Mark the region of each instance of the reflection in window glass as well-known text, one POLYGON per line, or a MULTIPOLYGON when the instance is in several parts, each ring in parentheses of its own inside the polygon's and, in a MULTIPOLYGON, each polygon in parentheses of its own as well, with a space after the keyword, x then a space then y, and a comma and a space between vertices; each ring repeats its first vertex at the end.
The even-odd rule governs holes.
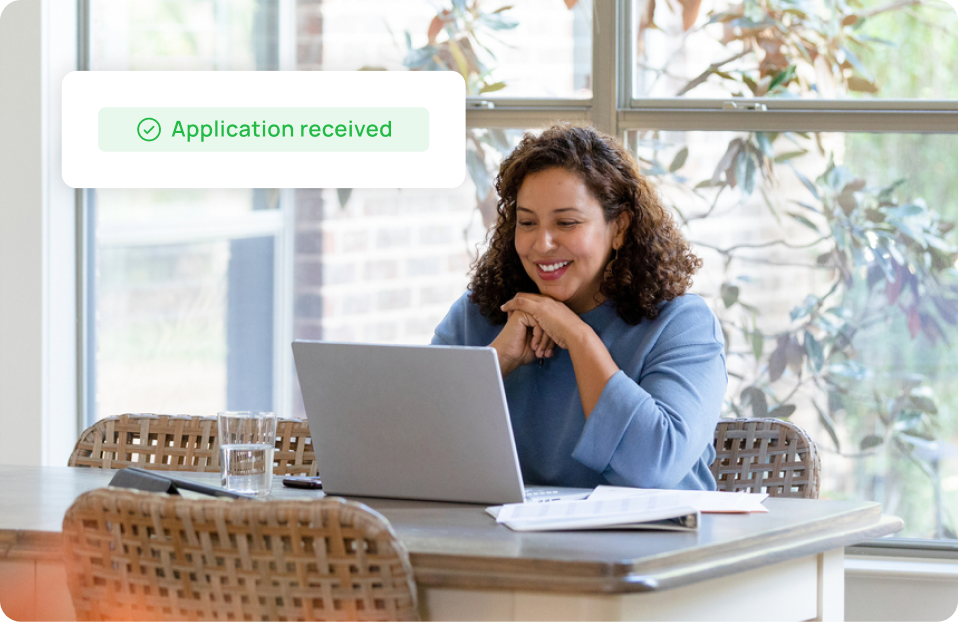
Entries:
POLYGON ((95 70, 278 70, 277 20, 278 0, 119 0, 118 0, 90 0, 90 66, 95 70))
POLYGON ((275 239, 282 226, 277 191, 257 189, 139 190, 110 189, 90 191, 87 216, 94 230, 89 298, 93 320, 90 335, 95 354, 87 370, 95 386, 91 418, 100 418, 124 412, 151 412, 209 414, 225 409, 272 409, 272 352, 274 301, 275 239))
POLYGON ((768 97, 920 99, 955 99, 958 95, 950 70, 958 61, 958 13, 945 2, 888 3, 871 0, 859 3, 779 0, 760 2, 730 0, 673 3, 633 0, 633 31, 637 33, 634 52, 633 97, 667 98, 681 96, 696 98, 768 97))
POLYGON ((464 74, 468 94, 488 97, 591 98, 592 1, 565 2, 530 0, 519 3, 467 0, 463 2, 431 2, 419 0, 300 0, 297 4, 298 69, 351 70, 370 68, 393 70, 454 70, 464 74))
POLYGON ((150 412, 210 414, 232 405, 258 409, 271 409, 272 335, 255 329, 260 325, 272 326, 273 241, 271 237, 184 244, 98 245, 96 293, 96 407, 101 416, 126 412, 150 412))
POLYGON ((958 216, 958 204, 922 166, 936 161, 954 167, 954 137, 945 135, 831 134, 816 137, 766 133, 630 132, 628 138, 648 175, 654 176, 705 264, 692 289, 707 299, 721 320, 728 344, 729 389, 725 415, 788 417, 810 432, 823 456, 822 497, 880 500, 884 511, 905 518, 905 537, 954 538, 958 523, 958 397, 952 389, 958 358, 950 344, 958 337, 958 253, 952 224, 958 216))

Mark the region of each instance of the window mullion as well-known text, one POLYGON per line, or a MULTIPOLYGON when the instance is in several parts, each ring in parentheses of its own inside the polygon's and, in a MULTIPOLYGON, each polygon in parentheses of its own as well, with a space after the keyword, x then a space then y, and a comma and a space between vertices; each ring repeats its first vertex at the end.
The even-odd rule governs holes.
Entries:
POLYGON ((550 108, 544 107, 514 108, 466 109, 466 123, 467 129, 485 128, 541 128, 550 126, 559 120, 577 122, 587 122, 591 119, 589 106, 550 108))
POLYGON ((689 108, 646 108, 618 111, 619 127, 685 131, 803 131, 927 133, 958 133, 958 111, 931 110, 919 111, 885 110, 768 110, 762 111, 689 108))
POLYGON ((601 131, 614 135, 618 133, 617 120, 617 81, 618 73, 616 59, 617 55, 616 18, 622 3, 598 0, 593 5, 593 53, 592 90, 593 94, 592 109, 592 124, 601 131))

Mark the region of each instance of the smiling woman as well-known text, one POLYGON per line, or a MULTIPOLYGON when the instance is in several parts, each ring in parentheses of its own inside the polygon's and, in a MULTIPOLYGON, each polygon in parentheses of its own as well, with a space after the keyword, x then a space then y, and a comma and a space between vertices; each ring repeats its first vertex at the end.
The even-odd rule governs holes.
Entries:
POLYGON ((487 252, 477 260, 469 292, 461 297, 436 329, 433 345, 491 346, 498 352, 523 475, 528 484, 585 487, 607 484, 654 488, 715 489, 708 467, 715 455, 711 440, 727 384, 723 336, 715 316, 698 296, 684 294, 700 264, 647 180, 639 174, 633 158, 613 139, 590 128, 558 125, 537 136, 528 134, 502 165, 495 185, 499 195, 497 222, 487 252))

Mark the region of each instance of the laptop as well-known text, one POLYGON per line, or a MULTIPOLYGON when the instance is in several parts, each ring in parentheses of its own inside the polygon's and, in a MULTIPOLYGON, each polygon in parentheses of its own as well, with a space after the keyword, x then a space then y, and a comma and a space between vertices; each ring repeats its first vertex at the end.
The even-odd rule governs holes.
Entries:
POLYGON ((326 494, 494 504, 586 498, 592 489, 528 487, 523 483, 497 356, 492 347, 423 346, 341 343, 296 340, 292 346, 320 476, 326 494))

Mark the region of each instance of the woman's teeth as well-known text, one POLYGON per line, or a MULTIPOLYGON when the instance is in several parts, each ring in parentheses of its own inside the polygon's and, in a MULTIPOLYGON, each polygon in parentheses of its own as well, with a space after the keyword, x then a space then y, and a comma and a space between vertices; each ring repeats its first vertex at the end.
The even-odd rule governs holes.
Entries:
POLYGON ((547 265, 539 264, 539 268, 545 272, 552 272, 566 266, 572 262, 566 261, 547 265))

